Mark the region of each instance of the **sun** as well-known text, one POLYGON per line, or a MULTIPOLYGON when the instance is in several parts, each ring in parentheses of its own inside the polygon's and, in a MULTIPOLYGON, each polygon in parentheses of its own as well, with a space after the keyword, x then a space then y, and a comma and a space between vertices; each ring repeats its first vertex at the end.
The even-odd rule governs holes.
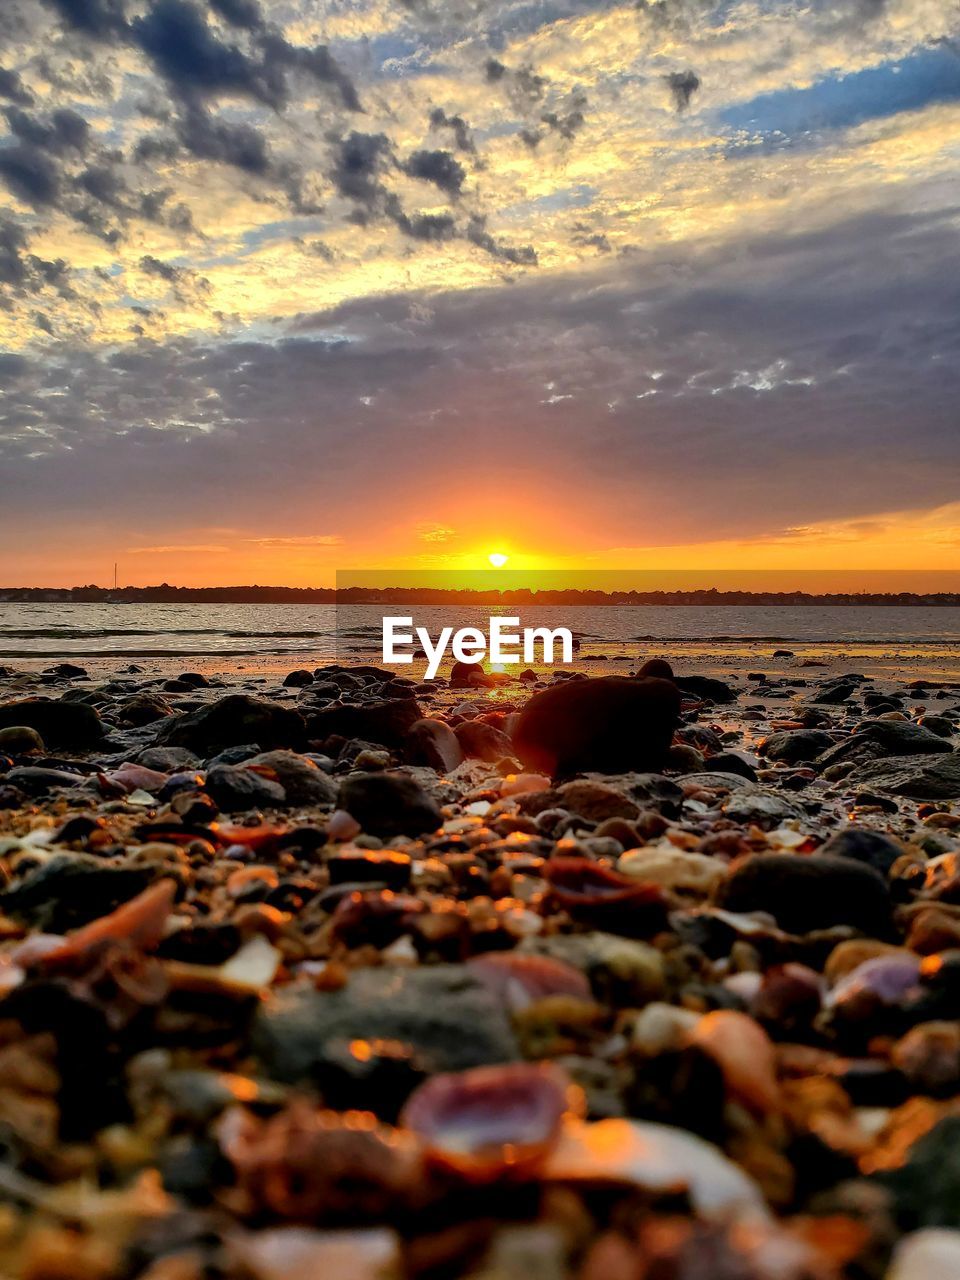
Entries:
POLYGON ((495 568, 503 568, 508 561, 509 557, 505 554, 497 552, 490 552, 487 558, 490 564, 495 568))

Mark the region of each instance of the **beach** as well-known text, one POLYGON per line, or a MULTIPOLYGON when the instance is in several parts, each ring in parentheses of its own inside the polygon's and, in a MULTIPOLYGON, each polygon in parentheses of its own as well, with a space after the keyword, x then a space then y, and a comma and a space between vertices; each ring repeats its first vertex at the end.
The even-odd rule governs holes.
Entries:
POLYGON ((585 639, 571 668, 510 673, 446 667, 434 682, 359 651, 348 664, 277 653, 17 659, 0 676, 0 1121, 9 1153, 1 1169, 0 1272, 81 1280, 313 1277, 380 1280, 442 1276, 513 1280, 534 1265, 543 1279, 926 1277, 938 1229, 955 1215, 960 931, 956 871, 960 839, 960 684, 944 622, 934 639, 735 641, 585 639))

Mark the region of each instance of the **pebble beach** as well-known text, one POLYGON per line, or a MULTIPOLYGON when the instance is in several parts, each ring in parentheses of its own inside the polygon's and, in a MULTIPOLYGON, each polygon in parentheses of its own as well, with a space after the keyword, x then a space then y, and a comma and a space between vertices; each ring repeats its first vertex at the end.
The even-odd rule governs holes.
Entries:
POLYGON ((289 663, 19 662, 0 671, 0 1274, 31 1280, 601 1280, 940 1280, 960 1273, 960 681, 950 665, 870 664, 767 648, 753 665, 708 653, 650 653, 632 651, 518 676, 458 667, 431 681, 362 663, 291 667, 289 663))

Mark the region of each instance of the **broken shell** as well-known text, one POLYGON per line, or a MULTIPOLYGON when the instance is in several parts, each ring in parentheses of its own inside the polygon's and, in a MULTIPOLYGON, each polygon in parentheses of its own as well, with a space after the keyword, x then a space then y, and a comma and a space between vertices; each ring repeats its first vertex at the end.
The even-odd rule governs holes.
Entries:
POLYGON ((553 1064, 519 1064, 475 1068, 464 1072, 434 1076, 414 1091, 402 1112, 401 1122, 421 1139, 429 1156, 436 1162, 476 1181, 491 1180, 508 1173, 530 1174, 537 1169, 557 1139, 565 1113, 583 1110, 583 1093, 553 1064))

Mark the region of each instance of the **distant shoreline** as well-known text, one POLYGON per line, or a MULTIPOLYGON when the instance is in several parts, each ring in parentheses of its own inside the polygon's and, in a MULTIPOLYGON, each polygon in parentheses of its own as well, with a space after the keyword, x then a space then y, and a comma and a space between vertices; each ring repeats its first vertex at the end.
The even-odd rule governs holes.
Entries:
POLYGON ((832 606, 960 608, 960 593, 841 593, 719 591, 715 589, 664 591, 595 591, 579 589, 503 590, 453 589, 402 587, 345 589, 242 586, 192 588, 163 585, 153 587, 108 589, 91 586, 71 588, 0 587, 0 603, 189 604, 266 604, 435 605, 452 604, 483 605, 617 607, 644 606, 723 606, 738 607, 761 606, 800 607, 832 606))

